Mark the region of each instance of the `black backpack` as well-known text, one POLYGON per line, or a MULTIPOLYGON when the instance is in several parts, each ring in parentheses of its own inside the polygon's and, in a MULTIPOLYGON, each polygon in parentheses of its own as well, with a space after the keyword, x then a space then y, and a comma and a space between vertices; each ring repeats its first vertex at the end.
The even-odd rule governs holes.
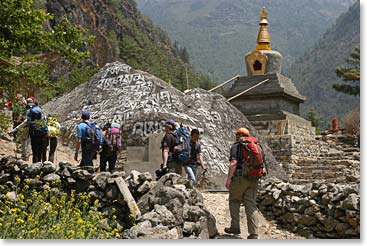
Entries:
POLYGON ((32 115, 33 121, 29 122, 30 127, 30 131, 31 135, 38 137, 42 137, 46 136, 48 131, 47 122, 45 117, 43 113, 43 111, 31 111, 32 115))
POLYGON ((83 143, 86 149, 89 151, 95 152, 96 151, 102 146, 105 140, 105 139, 102 132, 100 128, 97 127, 96 123, 92 122, 82 122, 85 123, 87 126, 86 135, 84 141, 83 139, 83 143))

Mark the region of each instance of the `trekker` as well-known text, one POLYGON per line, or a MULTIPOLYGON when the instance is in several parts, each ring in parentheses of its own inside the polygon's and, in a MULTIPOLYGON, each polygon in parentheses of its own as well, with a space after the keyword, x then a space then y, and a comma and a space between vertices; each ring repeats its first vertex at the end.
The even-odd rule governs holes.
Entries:
POLYGON ((162 162, 161 168, 164 169, 168 168, 170 172, 174 172, 180 175, 182 175, 182 165, 175 160, 173 154, 174 156, 174 148, 176 144, 176 140, 177 136, 174 132, 175 128, 175 121, 172 119, 167 119, 164 125, 164 128, 165 134, 161 142, 162 156, 163 164, 162 162))
POLYGON ((82 152, 82 158, 80 164, 80 166, 93 166, 93 157, 95 153, 91 151, 87 150, 86 146, 85 146, 87 130, 90 117, 90 115, 89 111, 82 111, 82 122, 78 124, 77 129, 77 135, 76 148, 74 158, 74 160, 78 162, 78 153, 81 146, 82 152))
POLYGON ((29 147, 30 142, 29 127, 28 121, 26 118, 30 111, 30 110, 34 105, 32 97, 27 99, 21 100, 22 104, 17 106, 14 110, 18 116, 17 120, 15 121, 14 122, 14 127, 11 131, 7 132, 11 135, 13 135, 14 139, 17 144, 20 142, 21 156, 22 160, 27 161, 28 161, 29 157, 28 149, 29 147))
POLYGON ((188 164, 184 165, 185 172, 187 173, 189 179, 193 181, 193 183, 194 187, 197 183, 197 175, 198 165, 200 164, 201 167, 204 173, 206 170, 201 150, 201 146, 199 142, 198 143, 199 137, 199 130, 197 129, 193 129, 190 134, 190 151, 189 160, 188 164))
POLYGON ((96 124, 90 121, 90 112, 85 110, 82 113, 82 122, 78 124, 77 129, 77 135, 76 148, 74 158, 74 160, 78 162, 78 153, 81 146, 82 153, 82 158, 79 166, 89 166, 93 167, 93 158, 100 149, 104 140, 102 132, 96 124))
POLYGON ((61 126, 57 119, 57 115, 53 114, 48 114, 47 118, 48 134, 48 139, 50 148, 49 149, 49 155, 48 160, 52 162, 54 162, 55 158, 55 154, 58 142, 58 137, 60 133, 60 130, 61 126))
POLYGON ((32 158, 33 163, 46 161, 46 155, 48 142, 47 131, 48 131, 46 119, 43 111, 36 101, 34 102, 34 106, 29 110, 27 122, 29 126, 29 132, 31 140, 32 151, 33 159, 32 158))
POLYGON ((107 123, 103 128, 103 135, 105 136, 105 140, 102 146, 102 151, 100 154, 100 172, 105 172, 107 163, 108 163, 108 169, 110 173, 114 173, 115 171, 115 165, 117 160, 118 154, 118 153, 121 149, 121 137, 120 124, 115 123, 109 124, 111 123, 107 123))
POLYGON ((229 205, 231 220, 231 227, 223 229, 227 233, 236 234, 240 234, 240 214, 239 216, 241 202, 243 202, 245 207, 249 235, 246 239, 258 239, 258 233, 259 217, 256 205, 256 197, 258 184, 258 180, 260 177, 265 175, 262 167, 264 158, 262 154, 261 147, 257 142, 257 139, 253 137, 249 137, 249 131, 245 128, 240 128, 234 132, 236 135, 236 143, 233 144, 230 151, 230 159, 229 157, 230 164, 227 178, 225 186, 229 191, 229 205))

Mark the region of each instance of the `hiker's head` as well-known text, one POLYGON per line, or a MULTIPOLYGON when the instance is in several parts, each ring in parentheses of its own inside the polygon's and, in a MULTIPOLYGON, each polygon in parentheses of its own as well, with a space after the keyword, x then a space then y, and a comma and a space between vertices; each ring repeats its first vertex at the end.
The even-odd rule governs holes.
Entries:
POLYGON ((111 124, 112 123, 108 122, 106 123, 105 123, 102 129, 104 131, 109 129, 110 127, 111 129, 111 124))
POLYGON ((171 131, 175 130, 175 121, 172 119, 167 119, 164 125, 166 133, 167 131, 171 131))
POLYGON ((190 134, 191 141, 196 142, 198 141, 199 137, 200 134, 198 129, 193 129, 190 134))
POLYGON ((82 111, 82 120, 89 120, 90 118, 90 112, 88 111, 82 111))
POLYGON ((242 137, 247 137, 249 136, 249 132, 247 128, 240 128, 232 132, 236 135, 236 140, 238 140, 242 137))
POLYGON ((34 102, 35 101, 31 98, 27 98, 26 100, 26 104, 29 104, 34 102))

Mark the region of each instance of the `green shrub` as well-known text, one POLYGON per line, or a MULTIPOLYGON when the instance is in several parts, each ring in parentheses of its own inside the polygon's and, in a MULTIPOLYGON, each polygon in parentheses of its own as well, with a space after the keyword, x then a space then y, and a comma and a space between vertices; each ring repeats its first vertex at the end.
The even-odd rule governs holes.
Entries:
POLYGON ((11 124, 11 114, 5 111, 0 111, 0 133, 1 135, 6 133, 9 128, 11 124))
POLYGON ((25 184, 21 192, 17 191, 17 196, 14 202, 10 200, 8 194, 0 199, 0 238, 5 239, 96 239, 121 238, 122 227, 117 226, 116 215, 107 216, 98 212, 96 208, 100 202, 96 199, 90 208, 90 196, 72 191, 70 194, 62 192, 57 188, 49 188, 40 192, 33 190, 29 190, 28 184, 25 184))

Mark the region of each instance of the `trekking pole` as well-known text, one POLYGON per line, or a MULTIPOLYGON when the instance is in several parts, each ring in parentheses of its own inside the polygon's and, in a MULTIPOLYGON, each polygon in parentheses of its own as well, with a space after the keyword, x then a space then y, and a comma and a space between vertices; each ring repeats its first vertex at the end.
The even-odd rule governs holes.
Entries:
POLYGON ((270 80, 268 79, 265 80, 253 86, 238 94, 228 99, 227 98, 227 102, 228 102, 240 96, 253 89, 270 80))
POLYGON ((55 155, 55 164, 58 164, 57 159, 57 155, 58 151, 56 146, 55 155))

